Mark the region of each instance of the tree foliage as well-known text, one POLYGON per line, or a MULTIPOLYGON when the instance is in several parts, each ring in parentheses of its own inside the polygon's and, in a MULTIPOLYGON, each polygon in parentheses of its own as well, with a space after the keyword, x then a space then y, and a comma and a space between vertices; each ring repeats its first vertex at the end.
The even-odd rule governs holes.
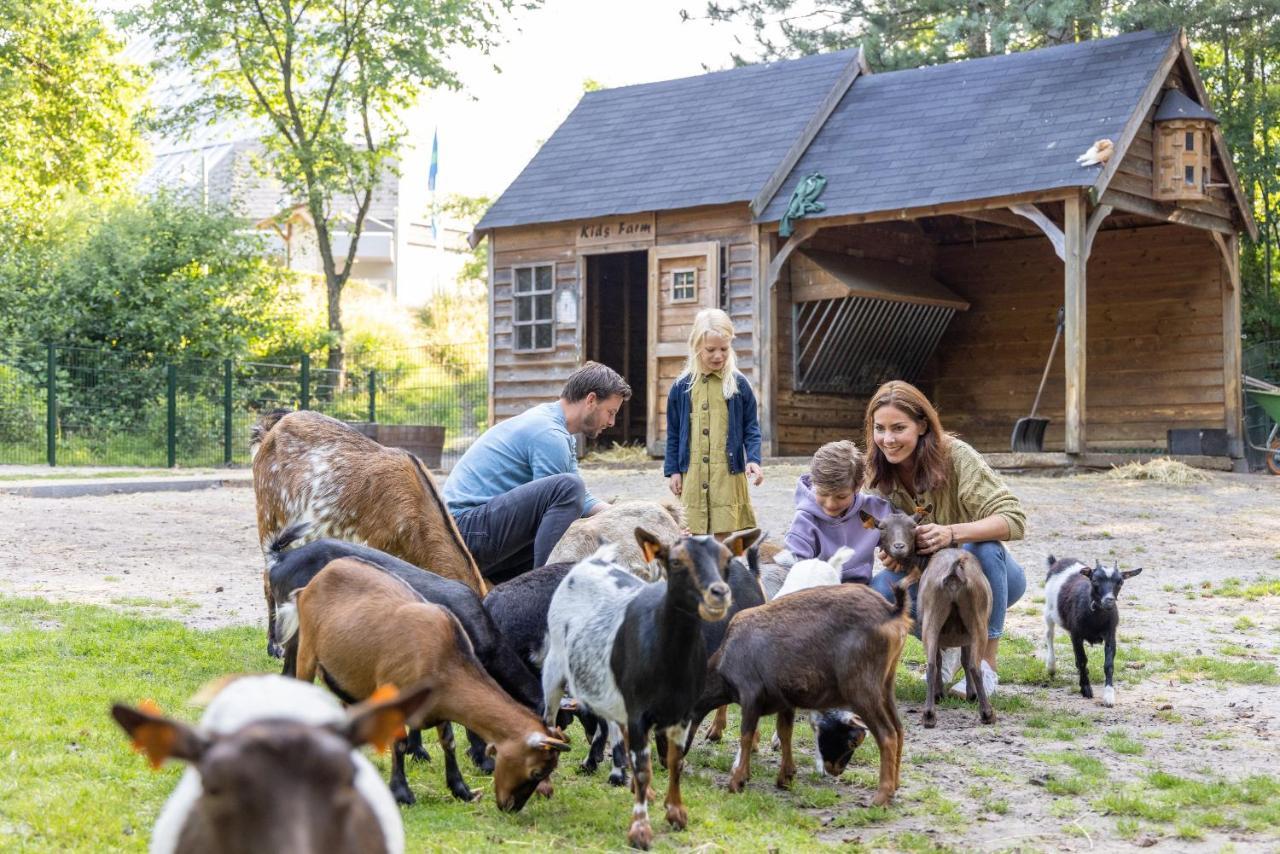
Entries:
POLYGON ((749 23, 755 35, 755 45, 733 56, 735 62, 771 60, 861 45, 873 69, 884 71, 1030 49, 1138 30, 1185 29, 1261 233, 1257 245, 1245 240, 1242 251, 1245 331, 1251 339, 1280 336, 1280 304, 1276 268, 1280 261, 1280 56, 1280 0, 1121 0, 1107 4, 1096 0, 984 0, 953 3, 934 0, 715 0, 706 6, 709 19, 749 23))
POLYGON ((145 85, 143 70, 118 58, 120 44, 84 2, 73 0, 52 3, 47 0, 0 0, 0 147, 0 217, 11 237, 39 227, 40 221, 61 202, 78 194, 110 192, 124 186, 139 158, 140 138, 134 120, 145 85))
POLYGON ((152 0, 137 20, 160 47, 166 64, 192 72, 204 94, 168 119, 179 125, 212 115, 249 117, 263 126, 267 168, 312 214, 326 283, 330 335, 329 367, 340 371, 342 364, 341 293, 349 274, 376 186, 395 169, 395 158, 406 131, 401 118, 424 88, 460 86, 447 61, 447 52, 461 48, 487 51, 496 37, 499 14, 512 8, 512 0, 282 0, 152 0), (335 257, 333 233, 338 228, 352 235, 344 257, 335 257))

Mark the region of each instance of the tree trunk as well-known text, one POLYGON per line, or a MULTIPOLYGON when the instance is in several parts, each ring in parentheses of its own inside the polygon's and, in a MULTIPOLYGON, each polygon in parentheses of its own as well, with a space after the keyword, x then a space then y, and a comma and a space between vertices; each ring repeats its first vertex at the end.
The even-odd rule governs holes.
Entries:
POLYGON ((329 381, 318 385, 320 399, 327 399, 333 388, 340 388, 343 384, 345 365, 343 345, 343 329, 341 317, 341 296, 347 277, 346 271, 339 273, 334 257, 328 222, 324 219, 322 207, 318 199, 314 199, 308 204, 315 226, 318 246, 325 278, 327 303, 327 327, 331 337, 326 363, 329 381))

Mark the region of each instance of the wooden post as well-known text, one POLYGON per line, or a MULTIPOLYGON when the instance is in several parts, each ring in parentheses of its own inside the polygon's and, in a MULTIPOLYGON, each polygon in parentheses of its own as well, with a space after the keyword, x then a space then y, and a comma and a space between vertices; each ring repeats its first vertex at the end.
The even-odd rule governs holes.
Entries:
POLYGON ((757 383, 760 399, 760 423, 762 438, 762 452, 768 456, 776 456, 778 449, 775 414, 777 406, 775 361, 776 351, 776 307, 775 294, 769 279, 769 272, 773 258, 773 234, 756 225, 755 232, 756 242, 755 261, 756 284, 755 315, 753 333, 757 370, 757 383))
POLYGON ((1244 458, 1244 443, 1242 367, 1241 296, 1238 236, 1230 235, 1223 239, 1225 246, 1224 256, 1225 279, 1222 291, 1224 389, 1225 399, 1225 417, 1229 454, 1233 459, 1244 458))
POLYGON ((1083 194, 1065 201, 1064 236, 1065 285, 1064 292, 1065 319, 1065 451, 1069 454, 1082 454, 1087 450, 1086 431, 1086 378, 1087 374, 1086 353, 1086 300, 1087 228, 1086 203, 1083 194))

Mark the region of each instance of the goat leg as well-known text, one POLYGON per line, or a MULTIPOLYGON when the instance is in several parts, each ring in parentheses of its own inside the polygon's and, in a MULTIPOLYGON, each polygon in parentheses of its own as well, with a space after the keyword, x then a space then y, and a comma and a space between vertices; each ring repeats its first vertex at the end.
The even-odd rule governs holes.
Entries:
POLYGON ((1115 703, 1115 689, 1113 683, 1114 659, 1116 648, 1116 639, 1114 626, 1106 635, 1104 646, 1104 675, 1105 681, 1103 697, 1103 705, 1107 707, 1113 707, 1115 703))
POLYGON ((922 725, 927 728, 934 728, 936 724, 936 703, 941 691, 941 649, 935 638, 929 637, 926 647, 926 696, 925 705, 922 715, 922 725))
POLYGON ((646 850, 650 848, 653 836, 648 813, 648 792, 650 788, 651 766, 648 738, 645 728, 636 723, 628 723, 626 739, 633 780, 634 799, 632 820, 628 833, 628 841, 632 847, 646 850))
POLYGON ((655 751, 660 765, 665 771, 668 767, 667 761, 668 745, 668 738, 665 731, 655 729, 654 736, 655 751))
POLYGON ((759 720, 759 713, 752 703, 743 703, 742 708, 742 717, 739 748, 733 766, 728 788, 731 793, 741 793, 750 777, 750 760, 755 736, 759 720))
POLYGON ((719 742, 728 724, 728 718, 727 705, 722 705, 717 708, 715 716, 706 733, 706 741, 719 742))
POLYGON ((1089 678, 1087 660, 1083 638, 1073 634, 1072 641, 1079 678, 1080 689, 1083 697, 1092 699, 1093 695, 1089 678))
POLYGON ((579 768, 581 772, 592 775, 596 771, 603 759, 608 739, 608 727, 603 721, 591 715, 585 715, 579 714, 580 719, 589 743, 587 754, 580 763, 579 768))
POLYGON ((985 688, 985 683, 980 672, 981 664, 975 664, 976 656, 973 651, 978 647, 976 641, 961 647, 961 661, 966 673, 967 685, 970 692, 975 694, 979 705, 980 719, 983 724, 992 724, 995 720, 995 713, 985 688))
POLYGON ((283 654, 283 650, 276 638, 276 605, 271 589, 269 572, 264 571, 263 577, 264 585, 264 592, 267 604, 268 614, 267 641, 267 652, 270 657, 281 658, 283 654))
POLYGON ((1056 663, 1054 643, 1055 629, 1055 624, 1051 616, 1045 614, 1046 631, 1045 638, 1046 642, 1045 665, 1048 678, 1051 682, 1056 672, 1056 663))
POLYGON ((796 771, 792 748, 792 739, 795 714, 795 709, 785 709, 777 712, 777 731, 780 738, 782 757, 776 782, 777 788, 788 789, 793 781, 796 771))
POLYGON ((884 709, 872 707, 867 710, 872 713, 863 719, 876 740, 880 755, 879 786, 870 803, 874 806, 885 806, 891 801, 896 790, 899 773, 898 732, 892 719, 886 715, 884 709))
POLYGON ((624 786, 628 781, 627 769, 628 762, 627 757, 629 751, 626 744, 626 733, 615 724, 609 722, 608 729, 611 739, 611 757, 612 767, 607 781, 614 786, 624 786))
POLYGON ((666 732, 666 765, 669 775, 669 783, 665 803, 667 820, 672 827, 678 830, 686 829, 688 821, 688 812, 682 801, 680 786, 681 775, 684 751, 683 747, 689 734, 690 726, 686 724, 669 728, 666 732))
POLYGON ((437 726, 437 734, 445 760, 446 783, 455 798, 465 801, 472 801, 478 799, 478 794, 472 792, 466 784, 461 774, 456 758, 455 743, 452 731, 452 724, 446 721, 437 726))
POLYGON ((493 759, 487 755, 487 743, 482 737, 470 730, 466 730, 468 742, 467 754, 474 767, 484 774, 490 775, 494 772, 495 763, 493 759))
POLYGON ((415 803, 415 797, 408 785, 405 770, 405 757, 408 751, 407 738, 396 739, 393 747, 392 768, 389 786, 391 792, 396 802, 403 805, 411 805, 415 803))
POLYGON ((407 756, 416 760, 430 762, 430 757, 423 742, 421 728, 414 728, 409 731, 406 752, 407 756))

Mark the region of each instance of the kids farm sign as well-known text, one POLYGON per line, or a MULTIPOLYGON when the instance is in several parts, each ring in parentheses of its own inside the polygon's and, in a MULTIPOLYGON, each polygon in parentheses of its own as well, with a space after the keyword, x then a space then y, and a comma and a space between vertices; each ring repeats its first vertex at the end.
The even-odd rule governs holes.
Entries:
POLYGON ((653 243, 655 236, 655 214, 647 214, 601 218, 584 222, 578 226, 576 244, 578 248, 610 245, 620 243, 653 243))

